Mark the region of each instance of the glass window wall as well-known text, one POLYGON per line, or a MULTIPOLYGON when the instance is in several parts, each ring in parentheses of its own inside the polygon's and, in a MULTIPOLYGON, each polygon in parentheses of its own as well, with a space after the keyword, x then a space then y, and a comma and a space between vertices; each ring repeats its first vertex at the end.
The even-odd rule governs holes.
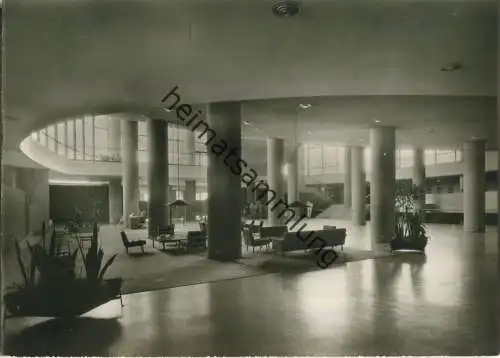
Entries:
POLYGON ((58 150, 58 154, 64 156, 66 152, 65 153, 66 148, 65 133, 66 133, 65 122, 61 122, 57 124, 57 141, 58 145, 57 146, 58 150))
POLYGON ((48 145, 47 144, 47 129, 42 129, 40 132, 40 143, 44 146, 48 145))
POLYGON ((75 121, 73 120, 67 120, 66 123, 67 134, 66 135, 67 140, 66 144, 67 148, 67 157, 70 159, 74 159, 76 158, 75 153, 76 155, 75 148, 75 121))
POLYGON ((86 116, 83 120, 84 131, 85 159, 91 161, 95 159, 94 151, 95 145, 94 140, 95 142, 94 129, 93 116, 86 116))
POLYGON ((56 138, 55 127, 54 125, 47 127, 46 137, 47 135, 47 146, 51 151, 55 151, 56 150, 55 146, 56 138))

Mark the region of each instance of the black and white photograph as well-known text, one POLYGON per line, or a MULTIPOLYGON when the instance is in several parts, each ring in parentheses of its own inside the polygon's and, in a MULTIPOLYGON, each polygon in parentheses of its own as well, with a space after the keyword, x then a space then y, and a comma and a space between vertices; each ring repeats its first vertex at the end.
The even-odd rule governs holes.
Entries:
POLYGON ((500 152, 500 0, 0 0, 1 18, 0 169, 0 354, 8 356, 138 357, 401 356, 497 356, 500 352, 500 152))

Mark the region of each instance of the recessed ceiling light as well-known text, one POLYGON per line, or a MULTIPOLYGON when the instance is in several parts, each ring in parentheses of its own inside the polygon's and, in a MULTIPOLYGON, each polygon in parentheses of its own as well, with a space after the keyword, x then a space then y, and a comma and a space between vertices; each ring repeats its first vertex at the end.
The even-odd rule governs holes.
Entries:
POLYGON ((381 121, 377 119, 374 119, 374 122, 377 123, 381 123, 381 121))
POLYGON ((163 110, 168 113, 172 112, 174 110, 163 107, 163 110))
POLYGON ((243 124, 249 126, 250 124, 251 123, 247 121, 243 121, 243 124))
POLYGON ((280 1, 275 3, 272 7, 272 13, 277 17, 292 17, 298 14, 299 14, 300 10, 301 10, 300 5, 298 2, 289 0, 284 0, 286 1, 280 1))
POLYGON ((443 72, 454 72, 459 70, 463 67, 462 66, 460 63, 456 62, 452 62, 448 64, 440 69, 442 73, 443 72))
POLYGON ((302 109, 308 109, 312 107, 312 105, 310 104, 299 104, 299 107, 302 109))

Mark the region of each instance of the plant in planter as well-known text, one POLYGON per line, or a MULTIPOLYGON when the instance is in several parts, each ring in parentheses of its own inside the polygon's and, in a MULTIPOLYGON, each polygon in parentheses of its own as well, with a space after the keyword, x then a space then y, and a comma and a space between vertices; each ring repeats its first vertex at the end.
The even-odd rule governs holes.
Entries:
POLYGON ((400 185, 396 194, 396 213, 394 238, 390 241, 391 250, 407 250, 424 251, 429 239, 427 235, 423 212, 418 203, 422 194, 420 190, 416 185, 408 186, 400 185))
POLYGON ((15 286, 16 290, 6 294, 5 299, 6 308, 12 315, 23 316, 34 316, 67 317, 76 316, 84 313, 115 298, 121 297, 121 291, 122 279, 116 279, 104 280, 104 274, 116 257, 115 255, 108 259, 101 270, 102 260, 104 254, 102 248, 98 247, 97 227, 95 228, 91 247, 85 255, 80 246, 68 255, 60 256, 56 255, 55 235, 53 234, 49 250, 45 251, 41 245, 29 246, 30 256, 30 261, 27 266, 22 260, 19 247, 17 247, 19 265, 24 280, 23 284, 15 286), (78 277, 75 272, 75 265, 78 253, 82 254, 86 273, 85 277, 78 277))
POLYGON ((86 275, 86 280, 89 285, 98 285, 102 282, 105 271, 109 268, 116 258, 116 254, 109 258, 104 265, 102 265, 103 261, 104 253, 102 247, 99 247, 98 242, 98 229, 97 224, 94 224, 93 228, 93 232, 90 249, 85 253, 82 245, 78 240, 78 247, 83 259, 86 275))

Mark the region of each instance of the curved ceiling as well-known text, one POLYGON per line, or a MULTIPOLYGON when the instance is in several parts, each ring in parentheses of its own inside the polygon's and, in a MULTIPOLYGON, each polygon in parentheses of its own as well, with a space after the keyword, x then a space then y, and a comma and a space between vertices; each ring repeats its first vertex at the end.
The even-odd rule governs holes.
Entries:
MULTIPOLYGON (((309 122, 301 133, 321 132, 316 141, 343 140, 352 136, 354 143, 358 141, 359 126, 364 126, 375 117, 408 129, 419 128, 421 134, 429 130, 426 143, 434 142, 454 128, 454 119, 464 125, 464 130, 449 136, 444 142, 455 145, 473 132, 488 137, 489 117, 494 121, 490 98, 496 95, 496 5, 494 1, 340 1, 302 1, 302 13, 294 18, 282 19, 272 16, 270 1, 241 0, 237 1, 209 0, 205 1, 165 0, 104 1, 84 0, 12 0, 6 3, 6 116, 14 120, 7 121, 8 144, 17 145, 30 131, 70 116, 86 113, 134 112, 150 114, 159 111, 162 96, 175 85, 179 86, 184 101, 190 103, 238 100, 264 100, 248 103, 246 117, 264 132, 275 133, 281 121, 290 121, 288 111, 281 108, 291 101, 318 101, 305 116, 309 122), (457 72, 441 72, 441 68, 453 62, 463 64, 457 72), (351 134, 341 135, 342 130, 349 130, 351 134)), ((402 132, 402 141, 410 145, 416 136, 402 132)))

